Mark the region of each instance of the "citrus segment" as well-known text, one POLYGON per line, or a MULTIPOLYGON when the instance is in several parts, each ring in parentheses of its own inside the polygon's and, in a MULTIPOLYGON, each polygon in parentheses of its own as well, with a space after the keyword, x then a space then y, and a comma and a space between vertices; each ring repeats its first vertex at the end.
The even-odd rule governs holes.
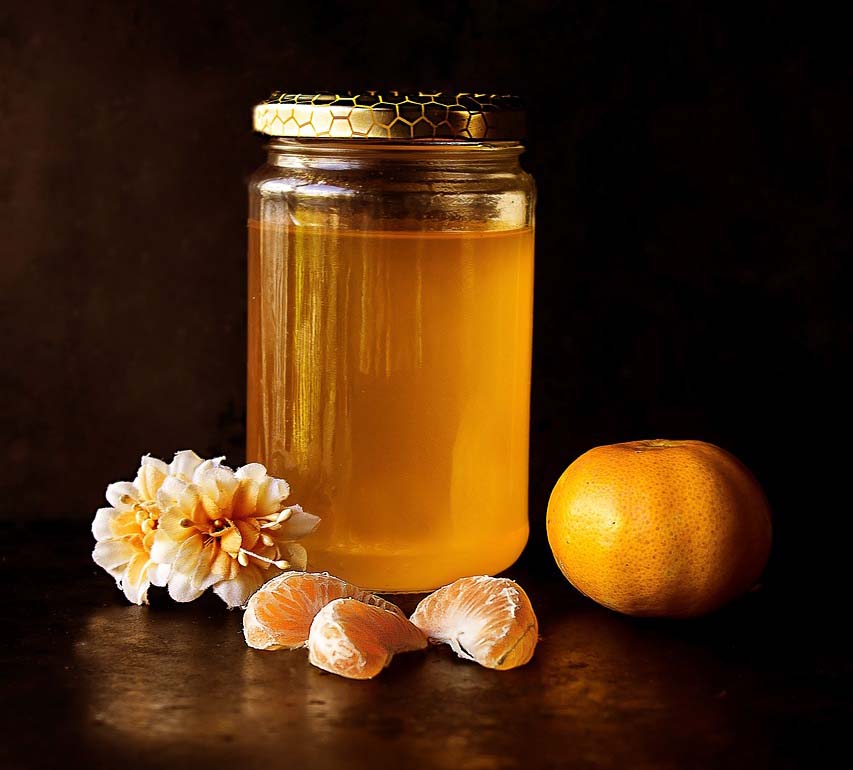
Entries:
POLYGON ((349 598, 343 598, 330 602, 318 612, 311 625, 308 644, 310 662, 323 670, 353 679, 368 679, 374 677, 386 667, 396 653, 424 649, 427 645, 427 639, 423 632, 398 613, 349 598))
POLYGON ((462 578, 436 591, 421 601, 411 617, 412 623, 424 631, 431 640, 446 643, 462 658, 475 661, 488 668, 507 669, 523 665, 531 659, 538 640, 538 622, 529 599, 521 587, 513 580, 484 576, 462 578))
POLYGON ((549 542, 560 570, 577 589, 604 606, 630 615, 680 617, 701 615, 714 610, 749 589, 759 577, 767 561, 771 544, 771 517, 767 500, 757 480, 737 458, 716 446, 700 441, 648 440, 597 447, 583 454, 568 467, 555 486, 548 505, 547 526, 549 542))
POLYGON ((293 649, 305 646, 308 640, 311 624, 318 612, 332 601, 343 598, 352 598, 360 602, 377 607, 405 618, 402 612, 396 605, 340 579, 325 573, 311 573, 292 571, 280 574, 263 585, 248 601, 243 619, 244 638, 250 647, 264 650, 293 649))

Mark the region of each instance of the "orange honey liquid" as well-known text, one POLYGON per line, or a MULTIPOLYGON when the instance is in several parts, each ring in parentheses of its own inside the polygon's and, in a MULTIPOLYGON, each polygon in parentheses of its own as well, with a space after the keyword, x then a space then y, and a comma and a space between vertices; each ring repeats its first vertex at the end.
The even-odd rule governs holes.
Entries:
POLYGON ((532 320, 533 230, 458 232, 364 232, 250 223, 248 398, 248 460, 265 463, 271 474, 289 479, 293 501, 323 518, 317 532, 305 541, 311 570, 324 570, 369 589, 388 591, 427 591, 464 575, 496 573, 513 564, 527 541, 529 394, 532 320))

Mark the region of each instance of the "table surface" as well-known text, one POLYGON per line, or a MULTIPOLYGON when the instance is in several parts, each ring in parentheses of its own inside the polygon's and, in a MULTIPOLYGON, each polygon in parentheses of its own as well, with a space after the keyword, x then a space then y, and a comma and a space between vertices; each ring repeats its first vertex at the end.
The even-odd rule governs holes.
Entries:
MULTIPOLYGON (((244 646, 240 611, 229 611, 211 594, 190 605, 175 605, 155 590, 151 607, 129 606, 107 575, 90 562, 91 539, 86 530, 44 526, 37 529, 3 528, 0 552, 5 596, 3 710, 0 767, 21 770, 40 767, 137 768, 384 768, 476 770, 511 768, 768 768, 829 767, 835 751, 845 743, 850 716, 851 667, 847 656, 849 640, 824 611, 794 606, 770 585, 711 617, 694 621, 641 621, 613 614, 577 594, 544 558, 526 558, 508 573, 526 587, 540 619, 541 640, 531 664, 509 672, 494 672, 456 658, 446 646, 399 656, 376 680, 352 682, 312 668, 304 651, 259 652, 244 646)), ((417 599, 410 596, 398 601, 409 611, 417 599)))

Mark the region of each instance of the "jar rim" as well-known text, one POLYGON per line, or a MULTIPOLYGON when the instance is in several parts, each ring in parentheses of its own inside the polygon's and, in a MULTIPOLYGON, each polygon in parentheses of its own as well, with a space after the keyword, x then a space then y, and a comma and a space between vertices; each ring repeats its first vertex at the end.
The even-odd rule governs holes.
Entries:
POLYGON ((278 137, 269 137, 265 147, 271 154, 298 159, 313 159, 319 162, 330 160, 377 162, 428 163, 446 161, 454 163, 502 163, 516 160, 526 149, 519 141, 485 141, 417 140, 360 140, 278 137))

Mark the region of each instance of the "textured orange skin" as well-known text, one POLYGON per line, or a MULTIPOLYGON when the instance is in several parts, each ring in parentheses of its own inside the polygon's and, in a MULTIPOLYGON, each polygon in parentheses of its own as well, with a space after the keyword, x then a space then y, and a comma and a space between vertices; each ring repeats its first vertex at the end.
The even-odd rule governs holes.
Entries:
POLYGON ((712 612, 752 587, 767 564, 772 538, 771 517, 768 502, 757 480, 735 456, 706 442, 654 440, 595 447, 575 460, 558 480, 549 501, 546 525, 550 546, 561 571, 578 590, 608 608, 635 616, 692 617, 712 612))

